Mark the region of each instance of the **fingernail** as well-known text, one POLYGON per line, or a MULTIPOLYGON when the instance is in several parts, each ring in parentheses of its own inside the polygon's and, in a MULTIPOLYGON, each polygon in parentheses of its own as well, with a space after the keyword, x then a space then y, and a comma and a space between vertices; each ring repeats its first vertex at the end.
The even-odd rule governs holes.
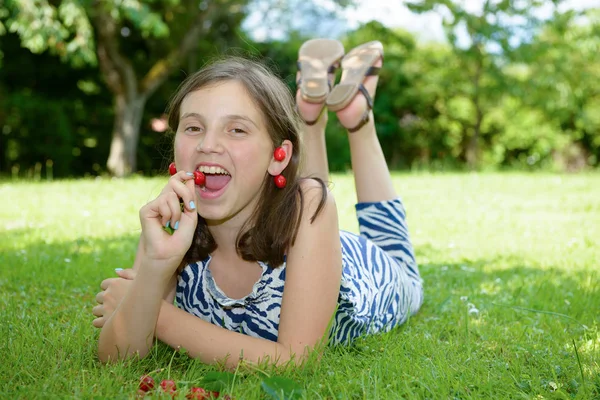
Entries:
POLYGON ((196 207, 194 201, 190 201, 189 205, 190 209, 194 210, 196 207))
POLYGON ((167 222, 165 226, 168 228, 170 227, 170 220, 168 221, 167 222))
POLYGON ((115 272, 118 272, 123 270, 123 268, 115 268, 115 272))
POLYGON ((177 230, 179 225, 179 221, 176 221, 174 227, 175 230, 177 230))
POLYGON ((190 176, 194 176, 195 175, 191 172, 186 172, 186 175, 190 176))

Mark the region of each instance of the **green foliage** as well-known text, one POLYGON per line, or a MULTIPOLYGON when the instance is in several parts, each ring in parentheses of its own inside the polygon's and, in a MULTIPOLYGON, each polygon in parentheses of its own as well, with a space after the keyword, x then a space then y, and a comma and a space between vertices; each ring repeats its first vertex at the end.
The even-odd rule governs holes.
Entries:
POLYGON ((0 19, 5 19, 6 28, 9 32, 18 34, 22 41, 22 45, 34 53, 39 54, 47 50, 60 56, 61 60, 70 62, 73 66, 78 67, 87 64, 96 64, 96 58, 93 37, 93 31, 82 2, 71 0, 62 0, 57 7, 44 0, 6 0, 5 8, 0 14, 0 19))
MULTIPOLYGON (((570 11, 557 12, 546 22, 534 17, 541 2, 485 2, 481 12, 467 12, 459 1, 410 1, 410 7, 419 12, 431 10, 445 13, 448 43, 422 43, 413 35, 400 29, 389 29, 376 22, 365 24, 341 37, 347 51, 360 43, 377 39, 384 43, 385 57, 375 101, 375 121, 386 159, 391 168, 461 169, 470 162, 487 169, 517 168, 568 169, 577 170, 600 165, 600 10, 589 10, 583 14, 570 11)), ((95 39, 89 23, 92 2, 30 0, 23 2, 9 0, 0 5, 0 134, 0 174, 10 174, 19 168, 22 174, 35 175, 36 166, 53 159, 55 176, 103 174, 109 146, 113 102, 95 58, 95 39), (51 147, 36 121, 43 120, 56 140, 51 147), (56 62, 47 54, 58 54, 67 64, 56 62), (20 49, 17 41, 29 50, 20 49)), ((245 0, 229 2, 211 18, 211 28, 177 70, 147 101, 137 153, 138 170, 151 175, 164 170, 171 156, 170 138, 150 128, 150 120, 162 116, 168 99, 182 79, 216 55, 228 54, 249 55, 266 61, 295 94, 297 50, 307 38, 305 29, 295 32, 292 23, 285 25, 286 38, 279 41, 253 42, 241 28, 246 15, 245 0)), ((197 0, 105 1, 98 3, 110 10, 121 32, 117 43, 138 77, 142 77, 180 41, 193 17, 189 10, 197 0)), ((331 171, 344 171, 351 168, 347 134, 331 113, 326 138, 331 171)), ((297 14, 286 14, 295 3, 268 2, 260 4, 272 6, 264 21, 286 21, 297 14)), ((310 21, 318 21, 326 15, 318 11, 302 14, 310 21)), ((313 3, 302 5, 311 10, 313 3)))

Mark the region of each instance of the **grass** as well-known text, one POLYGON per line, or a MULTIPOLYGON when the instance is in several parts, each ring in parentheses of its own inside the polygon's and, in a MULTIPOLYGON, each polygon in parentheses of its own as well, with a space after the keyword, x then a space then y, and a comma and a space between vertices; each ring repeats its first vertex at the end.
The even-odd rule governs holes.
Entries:
MULTIPOLYGON (((352 347, 328 348, 322 359, 303 368, 278 371, 266 369, 263 373, 290 378, 303 387, 305 399, 384 399, 407 398, 456 399, 483 398, 514 399, 600 399, 600 174, 568 175, 511 173, 505 174, 394 174, 395 183, 405 202, 414 245, 425 284, 426 302, 417 316, 392 332, 359 340, 352 347)), ((104 366, 94 357, 98 331, 91 326, 94 298, 103 279, 114 275, 114 268, 131 266, 139 230, 138 209, 160 191, 165 179, 136 178, 125 180, 86 180, 43 183, 3 182, 0 187, 0 398, 134 398, 140 375, 158 368, 166 368, 158 377, 172 377, 182 385, 191 384, 219 367, 204 365, 161 344, 144 360, 104 366)), ((355 231, 353 181, 347 174, 333 177, 342 228, 355 231)), ((263 372, 246 368, 239 370, 228 391, 237 399, 267 399, 261 387, 263 372)))

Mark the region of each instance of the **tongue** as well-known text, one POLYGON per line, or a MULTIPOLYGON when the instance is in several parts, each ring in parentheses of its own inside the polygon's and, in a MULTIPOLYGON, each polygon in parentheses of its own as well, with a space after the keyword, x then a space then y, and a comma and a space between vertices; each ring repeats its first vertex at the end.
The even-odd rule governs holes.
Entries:
POLYGON ((213 191, 217 191, 223 188, 230 181, 231 177, 230 175, 212 174, 206 174, 206 180, 205 187, 209 190, 213 191))

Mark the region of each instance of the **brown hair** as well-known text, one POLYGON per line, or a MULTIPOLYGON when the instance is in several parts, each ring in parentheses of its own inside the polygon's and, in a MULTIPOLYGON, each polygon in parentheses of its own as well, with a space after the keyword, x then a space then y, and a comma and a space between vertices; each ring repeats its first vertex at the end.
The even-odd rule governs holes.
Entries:
MULTIPOLYGON (((229 57, 212 63, 187 78, 181 85, 169 103, 168 112, 168 121, 170 130, 175 133, 179 123, 181 103, 189 93, 211 85, 231 81, 236 81, 242 84, 262 113, 274 149, 285 140, 290 140, 293 146, 293 153, 289 163, 282 173, 288 184, 282 189, 276 187, 271 176, 266 172, 262 187, 261 200, 238 234, 236 241, 237 253, 246 261, 264 261, 272 267, 278 267, 283 263, 286 250, 294 243, 302 216, 303 204, 303 196, 298 175, 301 156, 301 144, 299 134, 301 121, 294 105, 294 101, 287 86, 263 65, 255 61, 238 57, 229 57)), ((204 219, 200 215, 192 243, 183 260, 183 265, 204 259, 218 247, 204 219)), ((312 223, 323 207, 327 196, 327 190, 323 181, 317 178, 313 178, 322 185, 322 198, 311 220, 312 223)))

